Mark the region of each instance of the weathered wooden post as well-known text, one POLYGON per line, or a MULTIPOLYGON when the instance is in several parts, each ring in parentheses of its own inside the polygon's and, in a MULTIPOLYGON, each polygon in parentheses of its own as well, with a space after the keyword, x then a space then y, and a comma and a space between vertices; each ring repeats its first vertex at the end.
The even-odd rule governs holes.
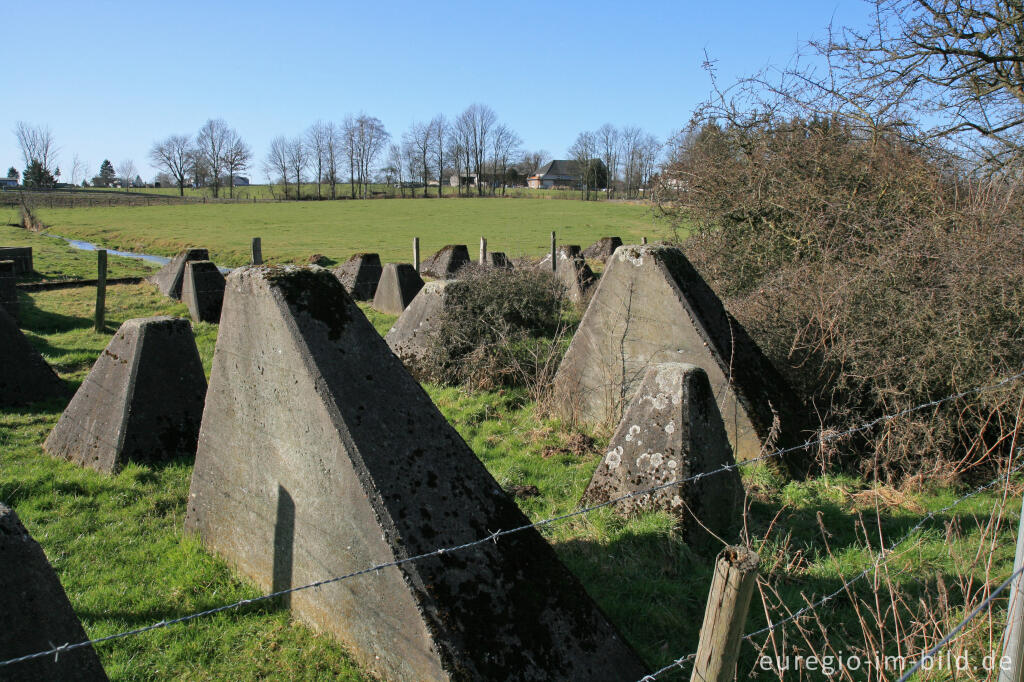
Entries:
POLYGON ((749 605, 756 582, 759 556, 750 549, 739 546, 727 546, 718 556, 707 603, 690 682, 730 682, 734 679, 740 645, 749 605))
POLYGON ((553 272, 557 270, 556 253, 556 235, 555 231, 551 231, 551 242, 550 246, 551 260, 551 268, 553 272))
POLYGON ((642 237, 641 243, 645 246, 648 242, 647 237, 642 237))
MULTIPOLYGON (((1024 585, 1022 581, 1024 575, 1018 575, 1012 585, 1007 610, 1007 623, 1003 638, 1003 647, 1000 662, 1008 658, 1008 664, 1005 668, 1000 664, 998 682, 1022 682, 1024 678, 1024 585)), ((1024 497, 1022 497, 1022 512, 1019 525, 1015 559, 1013 573, 1019 571, 1024 564, 1024 497)))
POLYGON ((479 265, 486 265, 487 245, 487 241, 485 237, 480 237, 479 260, 479 265))
POLYGON ((105 327, 105 293, 107 274, 107 251, 102 249, 97 251, 98 263, 97 292, 96 298, 95 321, 95 331, 99 332, 103 332, 105 327))
POLYGON ((420 246, 418 237, 413 237, 413 267, 418 274, 420 271, 420 246))
POLYGON ((261 238, 257 237, 252 238, 251 253, 251 261, 253 265, 259 265, 263 263, 261 243, 261 238))

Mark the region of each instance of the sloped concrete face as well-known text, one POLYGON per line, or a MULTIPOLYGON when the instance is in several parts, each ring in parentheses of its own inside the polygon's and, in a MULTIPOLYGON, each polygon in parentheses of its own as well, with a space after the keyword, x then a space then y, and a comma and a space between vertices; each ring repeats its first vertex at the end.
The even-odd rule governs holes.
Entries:
MULTIPOLYGON (((0 502, 0 611, 5 621, 0 631, 0 659, 7 660, 49 649, 55 645, 81 642, 88 639, 57 576, 42 549, 25 528, 14 511, 0 502)), ((49 681, 87 681, 108 679, 93 648, 86 646, 62 653, 57 657, 49 656, 0 668, 0 677, 6 680, 49 681)))
POLYGON ((604 237, 588 247, 583 252, 583 257, 598 260, 605 262, 614 252, 619 247, 623 245, 621 238, 615 236, 611 237, 604 237))
POLYGON ((445 289, 454 279, 427 282, 385 336, 385 342, 402 361, 414 376, 418 376, 417 365, 427 353, 432 334, 438 327, 438 318, 445 305, 445 289))
POLYGON ((486 264, 492 267, 507 269, 511 269, 513 267, 511 263, 504 252, 488 252, 486 256, 486 264))
POLYGON ((763 446, 780 447, 797 444, 804 424, 802 409, 789 387, 736 320, 732 318, 678 248, 657 245, 619 247, 609 262, 556 376, 554 389, 557 411, 564 417, 592 423, 616 423, 635 394, 644 374, 651 365, 664 362, 684 362, 700 366, 707 373, 737 460, 759 456, 763 446))
POLYGON ((447 245, 422 264, 420 270, 422 274, 440 279, 448 279, 453 277, 460 268, 470 262, 469 252, 466 245, 447 245))
POLYGON ((332 271, 343 285, 352 298, 356 300, 373 300, 382 274, 382 266, 378 253, 360 253, 354 255, 346 262, 332 271))
MULTIPOLYGON (((243 268, 230 274, 187 510, 186 528, 266 590, 288 588, 476 539, 528 522, 400 363, 331 273, 317 268, 243 268)), ((411 562, 362 577, 291 594, 292 614, 340 639, 367 670, 388 680, 605 680, 636 679, 645 674, 640 663, 539 534, 530 529, 468 550, 411 562)))
POLYGON ((0 260, 0 306, 16 321, 20 319, 20 309, 17 292, 16 282, 15 265, 14 261, 8 260, 0 260))
POLYGON ((129 319, 117 331, 64 412, 42 447, 50 454, 107 473, 116 473, 128 461, 157 463, 195 454, 206 389, 205 376, 190 325, 187 320, 168 317, 129 319))
MULTIPOLYGON (((585 299, 590 289, 595 284, 596 279, 592 271, 583 258, 579 245, 566 245, 558 248, 556 252, 556 267, 553 275, 565 286, 566 294, 573 303, 578 304, 585 299)), ((551 265, 551 257, 549 253, 536 266, 539 271, 550 271, 551 265)))
POLYGON ((410 304, 425 284, 411 264, 399 263, 389 263, 384 266, 379 284, 373 300, 372 307, 381 312, 394 315, 400 315, 410 304))
POLYGON ((151 283, 155 284, 164 295, 176 300, 180 300, 183 284, 185 264, 189 261, 205 261, 209 260, 208 250, 197 248, 184 251, 175 256, 172 260, 149 279, 151 283))
POLYGON ((214 263, 210 261, 187 261, 185 268, 182 289, 182 300, 189 309, 191 317, 194 322, 205 322, 218 323, 223 301, 225 285, 225 278, 214 263))
MULTIPOLYGON (((683 363, 654 364, 648 369, 635 395, 609 444, 606 455, 592 477, 583 498, 583 505, 597 504, 674 481, 717 470, 734 462, 723 422, 704 369, 683 363)), ((678 515, 688 539, 700 535, 701 523, 721 537, 727 537, 737 527, 743 491, 739 475, 734 469, 618 502, 611 507, 620 515, 650 509, 660 509, 678 515)))
POLYGON ((7 407, 20 406, 65 395, 67 390, 65 385, 40 355, 29 343, 15 321, 4 309, 0 307, 0 406, 7 407))
POLYGON ((0 261, 11 260, 15 262, 15 273, 17 276, 31 274, 34 272, 33 253, 32 247, 0 247, 0 261))

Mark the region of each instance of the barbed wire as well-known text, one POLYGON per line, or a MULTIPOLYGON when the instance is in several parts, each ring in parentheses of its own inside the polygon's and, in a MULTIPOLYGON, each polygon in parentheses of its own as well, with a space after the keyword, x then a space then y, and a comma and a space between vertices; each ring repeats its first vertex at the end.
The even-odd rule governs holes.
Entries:
MULTIPOLYGON (((725 465, 716 469, 630 493, 560 515, 505 530, 500 530, 473 541, 380 564, 349 573, 243 600, 168 620, 164 620, 139 628, 77 643, 68 643, 45 650, 0 662, 2 667, 61 653, 143 633, 306 590, 316 588, 413 562, 475 547, 490 542, 496 543, 502 537, 533 529, 539 529, 551 524, 588 514, 623 501, 733 470, 772 458, 858 433, 908 414, 971 395, 1002 387, 1024 377, 1024 371, 993 384, 978 387, 877 418, 860 426, 841 432, 829 434, 816 440, 810 439, 803 444, 773 451, 752 459, 725 465)), ((656 679, 648 675, 645 679, 656 679)))

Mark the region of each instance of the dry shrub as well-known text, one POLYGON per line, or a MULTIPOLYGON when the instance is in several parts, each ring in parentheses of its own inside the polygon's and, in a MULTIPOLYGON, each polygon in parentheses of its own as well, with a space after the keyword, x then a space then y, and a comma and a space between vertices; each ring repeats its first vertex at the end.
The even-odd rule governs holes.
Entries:
MULTIPOLYGON (((696 224, 697 233, 682 245, 690 259, 819 418, 823 430, 841 431, 871 419, 995 381, 1024 370, 1024 234, 1019 187, 1012 179, 973 178, 941 151, 900 142, 895 135, 856 133, 837 120, 776 122, 769 116, 750 116, 726 126, 704 122, 679 138, 666 174, 673 198, 665 211, 696 224)), ((1022 394, 1023 380, 1002 391, 978 394, 902 418, 872 432, 855 444, 841 443, 846 461, 889 481, 923 471, 955 477, 1006 454, 1007 424, 1022 394)), ((839 451, 832 449, 820 453, 825 460, 839 451)))
POLYGON ((571 332, 567 325, 568 304, 563 286, 548 273, 516 269, 511 270, 471 265, 460 269, 459 278, 445 287, 445 303, 419 369, 432 381, 478 389, 492 389, 499 386, 525 386, 535 400, 548 389, 571 332))

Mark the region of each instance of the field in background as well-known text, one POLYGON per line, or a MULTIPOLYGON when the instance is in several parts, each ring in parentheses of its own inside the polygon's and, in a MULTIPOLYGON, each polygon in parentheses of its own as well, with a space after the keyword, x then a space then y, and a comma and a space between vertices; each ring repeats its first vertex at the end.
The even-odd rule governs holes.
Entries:
POLYGON ((621 236, 625 243, 638 242, 643 235, 653 240, 661 234, 647 207, 627 203, 490 199, 456 200, 417 199, 413 200, 176 205, 169 206, 55 209, 38 207, 35 215, 49 226, 52 233, 86 240, 111 248, 171 256, 186 246, 209 248, 212 258, 225 267, 248 264, 251 237, 261 236, 266 261, 305 263, 312 254, 321 254, 339 262, 358 252, 378 252, 384 261, 410 262, 412 237, 420 237, 423 260, 448 243, 467 244, 473 254, 481 236, 486 236, 491 251, 503 251, 511 257, 540 255, 548 250, 551 230, 557 232, 559 243, 586 246, 604 236, 621 236))

